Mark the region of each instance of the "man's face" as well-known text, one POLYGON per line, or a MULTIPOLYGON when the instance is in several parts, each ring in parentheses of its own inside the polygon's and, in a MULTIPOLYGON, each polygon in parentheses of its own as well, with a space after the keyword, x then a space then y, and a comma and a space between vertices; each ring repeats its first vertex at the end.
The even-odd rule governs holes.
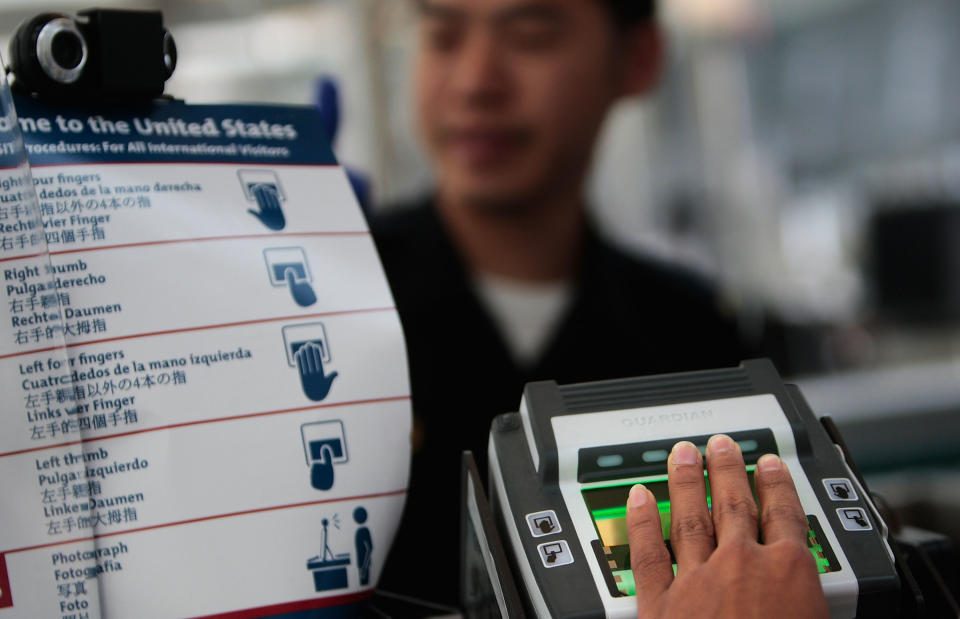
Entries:
POLYGON ((456 201, 497 207, 528 208, 551 192, 578 190, 587 170, 596 136, 609 105, 620 92, 621 68, 617 34, 604 7, 596 0, 418 0, 420 24, 416 107, 423 138, 437 168, 441 195, 456 201))

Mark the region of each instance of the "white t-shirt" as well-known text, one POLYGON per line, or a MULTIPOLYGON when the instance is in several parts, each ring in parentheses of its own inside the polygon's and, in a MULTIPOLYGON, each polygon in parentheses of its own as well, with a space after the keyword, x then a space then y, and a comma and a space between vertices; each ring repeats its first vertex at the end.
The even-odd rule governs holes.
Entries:
POLYGON ((568 281, 541 283, 532 283, 486 274, 481 274, 473 278, 478 295, 489 311, 505 340, 516 363, 522 367, 530 367, 538 360, 564 315, 573 297, 573 283, 568 281))

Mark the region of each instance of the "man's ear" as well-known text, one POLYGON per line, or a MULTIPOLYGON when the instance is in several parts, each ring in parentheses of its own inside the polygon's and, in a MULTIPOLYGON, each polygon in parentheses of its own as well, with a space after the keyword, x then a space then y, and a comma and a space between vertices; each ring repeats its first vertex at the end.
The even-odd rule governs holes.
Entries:
POLYGON ((621 35, 624 37, 621 52, 624 57, 620 96, 633 96, 646 94, 655 87, 659 80, 662 71, 665 53, 664 46, 664 40, 660 27, 652 20, 632 27, 621 35))

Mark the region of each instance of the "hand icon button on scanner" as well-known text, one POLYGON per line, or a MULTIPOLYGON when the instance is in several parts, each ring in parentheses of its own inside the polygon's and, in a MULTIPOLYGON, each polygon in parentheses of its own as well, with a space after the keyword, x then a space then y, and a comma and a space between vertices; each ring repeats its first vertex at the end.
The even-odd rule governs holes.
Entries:
POLYGON ((551 533, 555 528, 551 519, 549 518, 542 518, 537 521, 536 525, 540 532, 545 535, 551 533))
POLYGON ((844 529, 848 531, 869 531, 874 528, 868 519, 866 513, 862 508, 857 507, 855 508, 841 508, 836 510, 837 514, 840 518, 841 523, 844 529))
POLYGON ((856 501, 858 496, 850 479, 846 478, 828 478, 822 480, 823 485, 827 492, 828 498, 834 502, 839 502, 856 501))
POLYGON ((570 564, 574 562, 574 558, 570 548, 565 540, 561 540, 554 542, 548 542, 538 546, 538 550, 542 563, 545 568, 552 568, 570 564))
POLYGON ((525 517, 531 536, 535 538, 558 534, 562 530, 558 520, 557 515, 553 510, 545 510, 537 512, 529 513, 525 517))

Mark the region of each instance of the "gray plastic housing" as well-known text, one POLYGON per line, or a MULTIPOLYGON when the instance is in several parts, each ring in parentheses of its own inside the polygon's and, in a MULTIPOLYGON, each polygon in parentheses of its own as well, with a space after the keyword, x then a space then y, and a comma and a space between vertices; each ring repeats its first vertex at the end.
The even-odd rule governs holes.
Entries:
MULTIPOLYGON (((490 437, 490 499, 529 615, 578 618, 634 615, 637 607, 611 594, 609 578, 597 566, 603 561, 596 530, 583 524, 583 498, 568 488, 595 479, 596 471, 584 470, 584 453, 600 445, 587 445, 578 449, 575 481, 570 456, 564 462, 556 441, 561 417, 590 421, 582 415, 627 410, 641 421, 645 412, 669 405, 707 403, 711 410, 723 411, 723 404, 749 403, 770 395, 757 410, 769 412, 747 416, 755 436, 763 436, 766 427, 779 427, 778 451, 801 469, 809 482, 801 499, 808 514, 816 513, 839 559, 839 573, 820 576, 834 617, 895 617, 899 613, 900 586, 887 537, 886 527, 846 462, 795 386, 784 384, 769 360, 752 360, 733 368, 560 386, 551 381, 531 383, 525 389, 520 411, 495 418, 490 437), (526 516, 549 510, 556 514, 557 534, 536 538, 526 516), (571 563, 548 567, 540 547, 550 540, 565 540, 571 563), (856 497, 839 503, 829 496, 825 479, 851 479, 856 497), (840 509, 861 509, 872 529, 866 531, 848 531, 841 522, 840 509)), ((696 427, 696 407, 686 407, 692 419, 666 417, 664 424, 676 422, 675 436, 658 426, 656 438, 646 441, 641 428, 640 439, 615 446, 618 453, 707 436, 688 427, 696 427)), ((628 479, 645 474, 628 456, 620 466, 607 470, 605 479, 628 479)), ((709 420, 713 428, 724 421, 720 411, 709 420)), ((742 417, 729 433, 744 429, 742 417)))

